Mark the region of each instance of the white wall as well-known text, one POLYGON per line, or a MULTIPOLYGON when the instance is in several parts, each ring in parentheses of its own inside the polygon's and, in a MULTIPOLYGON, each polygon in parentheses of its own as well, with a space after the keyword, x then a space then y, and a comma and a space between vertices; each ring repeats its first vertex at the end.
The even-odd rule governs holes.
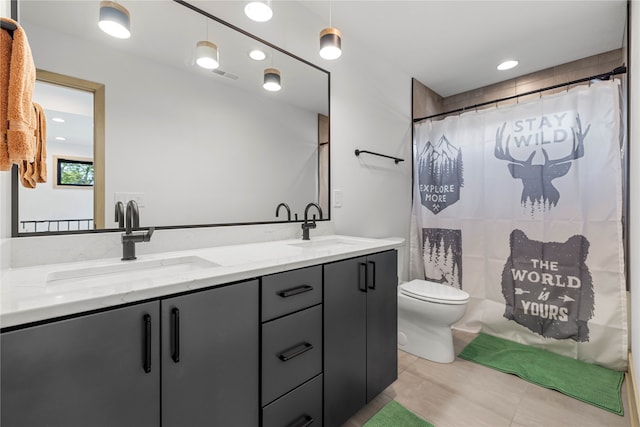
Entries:
MULTIPOLYGON (((640 264, 638 260, 640 256, 640 166, 640 115, 640 60, 640 1, 635 0, 631 1, 630 37, 629 82, 631 92, 629 101, 630 109, 629 119, 631 132, 630 143, 630 243, 629 257, 631 304, 631 349, 634 360, 634 368, 637 382, 640 378, 636 376, 640 374, 640 264)), ((638 390, 638 383, 635 388, 638 390)))

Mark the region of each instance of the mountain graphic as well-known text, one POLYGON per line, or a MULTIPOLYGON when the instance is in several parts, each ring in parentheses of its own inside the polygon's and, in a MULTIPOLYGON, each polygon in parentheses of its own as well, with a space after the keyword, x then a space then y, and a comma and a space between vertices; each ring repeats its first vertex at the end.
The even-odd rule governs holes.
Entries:
POLYGON ((449 142, 447 138, 443 135, 434 146, 429 140, 421 153, 421 157, 430 158, 434 161, 444 162, 447 161, 454 161, 457 159, 459 150, 449 142))
POLYGON ((458 175, 459 183, 463 187, 462 168, 462 161, 460 149, 456 147, 443 135, 436 144, 432 144, 431 141, 428 141, 419 156, 418 163, 422 174, 427 174, 432 176, 435 181, 440 182, 445 179, 444 175, 458 175))

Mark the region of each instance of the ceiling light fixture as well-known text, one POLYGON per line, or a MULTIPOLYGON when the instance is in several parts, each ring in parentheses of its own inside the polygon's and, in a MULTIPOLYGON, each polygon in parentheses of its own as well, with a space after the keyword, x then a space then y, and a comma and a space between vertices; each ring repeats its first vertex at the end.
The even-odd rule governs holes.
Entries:
POLYGON ((219 53, 216 44, 208 41, 198 41, 196 48, 196 63, 201 67, 206 69, 211 70, 215 69, 219 67, 219 53))
POLYGON ((268 68, 264 70, 264 79, 263 88, 269 91, 279 91, 281 88, 281 75, 279 70, 274 68, 268 68))
POLYGON ((58 137, 60 136, 56 137, 55 138, 55 139, 60 141, 64 141, 67 139, 63 137, 58 137))
POLYGON ((249 55, 251 59, 258 61, 264 60, 266 58, 266 54, 262 51, 258 49, 257 49, 250 51, 249 55))
POLYGON ((209 22, 207 18, 206 23, 206 40, 198 41, 196 45, 196 64, 201 67, 208 70, 213 70, 219 68, 219 52, 216 44, 209 41, 208 32, 208 24, 209 22))
POLYGON ((264 1, 255 1, 251 2, 246 5, 244 10, 246 15, 251 19, 257 22, 264 22, 268 21, 272 18, 273 14, 271 7, 271 0, 264 1))
POLYGON ((127 9, 123 6, 112 1, 100 1, 99 23, 98 24, 101 30, 114 37, 122 39, 126 39, 130 37, 130 15, 127 9))
POLYGON ((63 123, 66 121, 62 118, 58 117, 54 117, 53 119, 52 117, 52 121, 62 123, 63 123))
POLYGON ((341 46, 341 32, 336 28, 332 27, 331 21, 332 15, 331 2, 329 2, 329 6, 330 18, 329 27, 324 29, 320 33, 320 50, 319 52, 321 57, 328 60, 333 60, 338 58, 342 55, 341 46))
POLYGON ((520 63, 516 60, 508 60, 503 62, 497 66, 497 69, 502 71, 511 69, 517 66, 520 63))

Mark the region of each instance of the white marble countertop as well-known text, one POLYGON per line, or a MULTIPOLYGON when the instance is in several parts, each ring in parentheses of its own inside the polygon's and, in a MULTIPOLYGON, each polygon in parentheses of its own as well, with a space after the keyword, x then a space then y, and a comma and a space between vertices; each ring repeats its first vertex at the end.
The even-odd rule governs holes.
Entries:
POLYGON ((298 268, 330 262, 400 247, 405 244, 402 238, 374 239, 334 235, 313 237, 310 241, 291 240, 224 246, 140 256, 134 261, 122 261, 116 258, 68 263, 51 264, 3 270, 0 283, 0 326, 4 328, 99 309, 252 278, 298 268))

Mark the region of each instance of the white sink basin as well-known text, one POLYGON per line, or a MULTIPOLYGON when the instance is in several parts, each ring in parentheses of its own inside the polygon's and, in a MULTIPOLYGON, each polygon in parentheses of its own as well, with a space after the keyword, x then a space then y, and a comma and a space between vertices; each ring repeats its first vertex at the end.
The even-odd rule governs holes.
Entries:
POLYGON ((322 249, 341 248, 345 246, 350 246, 359 243, 359 242, 341 238, 332 238, 328 239, 323 239, 304 241, 297 243, 292 243, 288 245, 301 248, 322 249))
POLYGON ((119 283, 125 281, 131 281, 170 276, 189 272, 201 269, 215 267, 220 265, 196 256, 182 256, 184 257, 167 258, 151 260, 142 260, 124 261, 114 264, 51 272, 47 276, 46 285, 58 285, 90 281, 97 282, 119 283))

